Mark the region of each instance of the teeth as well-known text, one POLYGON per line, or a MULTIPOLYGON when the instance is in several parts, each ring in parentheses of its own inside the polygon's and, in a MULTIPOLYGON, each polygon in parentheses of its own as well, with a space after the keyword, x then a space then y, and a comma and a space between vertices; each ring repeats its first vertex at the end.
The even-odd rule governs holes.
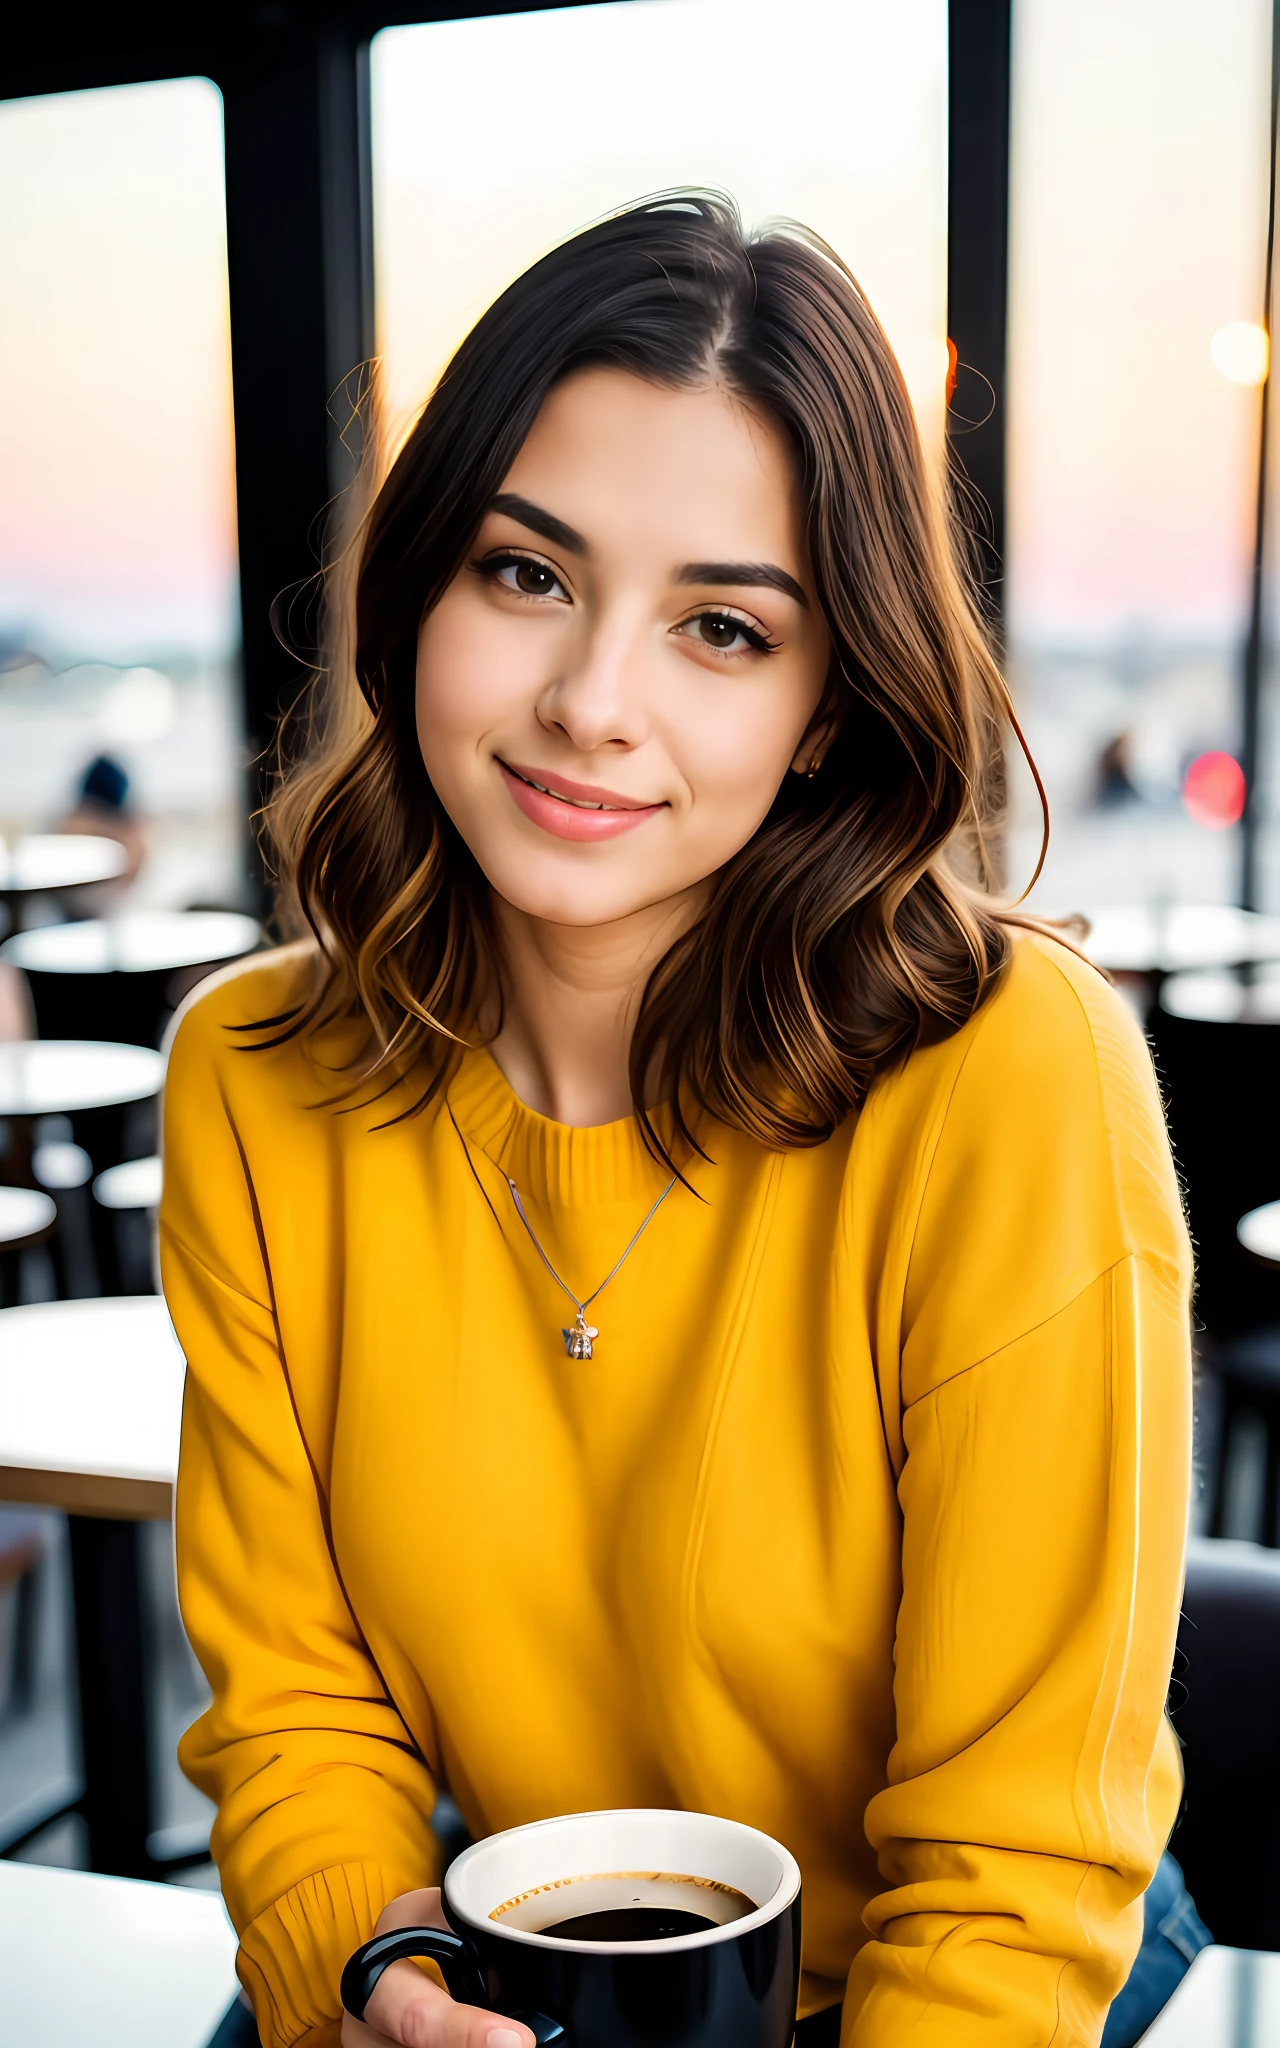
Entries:
POLYGON ((537 790, 573 807, 594 811, 611 811, 621 808, 603 803, 569 798, 551 790, 529 777, 521 777, 529 786, 537 790))

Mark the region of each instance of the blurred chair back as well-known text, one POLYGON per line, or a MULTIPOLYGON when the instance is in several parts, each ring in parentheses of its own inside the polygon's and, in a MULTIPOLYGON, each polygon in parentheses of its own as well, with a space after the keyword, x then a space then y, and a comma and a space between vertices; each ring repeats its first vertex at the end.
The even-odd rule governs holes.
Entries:
POLYGON ((1187 1579, 1171 1697, 1172 1721, 1183 1747, 1186 1791, 1183 1813, 1169 1846, 1182 1865, 1194 1903, 1218 1942, 1246 1948, 1280 1949, 1280 1554, 1245 1543, 1193 1537, 1189 1545, 1187 1579))
POLYGON ((1250 985, 1228 974, 1188 974, 1171 977, 1165 984, 1148 1028, 1168 1112, 1171 1139, 1184 1185, 1197 1263, 1196 1311, 1210 1338, 1220 1340, 1264 1324, 1280 1324, 1280 1274, 1264 1267, 1240 1246, 1235 1228, 1242 1213, 1280 1195, 1280 978, 1268 967, 1250 985))

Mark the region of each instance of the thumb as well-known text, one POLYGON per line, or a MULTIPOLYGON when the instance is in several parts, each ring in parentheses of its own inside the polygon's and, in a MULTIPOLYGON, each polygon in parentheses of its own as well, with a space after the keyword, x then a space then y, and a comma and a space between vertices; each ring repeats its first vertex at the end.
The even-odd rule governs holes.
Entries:
POLYGON ((404 2048, 537 2048, 531 2030, 513 2019, 452 2000, 408 1960, 390 1964, 379 1980, 366 2009, 365 2022, 379 2034, 404 2048))

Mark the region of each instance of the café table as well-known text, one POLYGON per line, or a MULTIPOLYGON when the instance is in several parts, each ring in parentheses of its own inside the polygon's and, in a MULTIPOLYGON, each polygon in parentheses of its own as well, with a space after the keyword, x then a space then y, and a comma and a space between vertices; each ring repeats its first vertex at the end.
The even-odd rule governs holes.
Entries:
POLYGON ((157 1042, 167 1014, 202 975, 254 950, 262 937, 260 924, 246 914, 220 911, 150 911, 41 927, 19 933, 0 947, 0 958, 26 975, 41 1039, 75 1038, 90 1024, 98 1037, 151 1046, 157 1042))
POLYGON ((163 1185, 162 1162, 157 1155, 125 1161, 103 1171, 93 1182, 93 1198, 105 1208, 118 1211, 159 1209, 163 1185))
POLYGON ((79 1811, 85 1820, 92 1869, 118 1875, 147 1876, 204 1860, 207 1849, 168 1857, 154 1853, 138 1524, 171 1518, 185 1365, 163 1301, 153 1295, 38 1304, 0 1310, 0 1500, 58 1508, 68 1515, 76 1639, 83 1782, 76 1799, 28 1820, 17 1836, 0 1845, 0 1855, 34 1839, 64 1811, 79 1811))
MULTIPOLYGON (((56 1039, 0 1043, 0 1118, 10 1125, 8 1148, 0 1161, 0 1177, 11 1184, 30 1185, 35 1179, 33 1152, 34 1125, 40 1117, 58 1114, 82 1120, 77 1131, 94 1163, 104 1168, 119 1161, 124 1139, 123 1109, 157 1096, 163 1080, 164 1061, 160 1053, 148 1047, 93 1040, 56 1039)), ((118 1255, 111 1216, 90 1204, 89 1225, 101 1292, 117 1295, 120 1290, 118 1255)))
POLYGON ((1213 1024, 1274 1024, 1280 1022, 1280 966, 1266 962, 1241 971, 1217 970, 1178 973, 1166 979, 1160 993, 1160 1007, 1170 1015, 1192 1021, 1213 1024))
POLYGON ((1280 1268, 1280 1201, 1273 1201, 1251 1210, 1241 1217, 1237 1225, 1237 1239, 1248 1253, 1265 1264, 1280 1268))
POLYGON ((160 1053, 149 1048, 106 1041, 60 1039, 0 1042, 0 1119, 26 1121, 53 1114, 73 1115, 78 1112, 120 1106, 148 1099, 159 1091, 165 1066, 160 1053))
POLYGON ((205 2048, 235 1994, 235 1938, 220 1898, 214 1893, 0 1860, 0 2040, 9 2048, 205 2048))
POLYGON ((1170 903, 1081 906, 1090 928, 1081 945, 1093 961, 1110 972, 1159 977, 1185 970, 1217 968, 1280 960, 1280 918, 1248 911, 1232 905, 1170 903))
POLYGON ((0 1186, 0 1250, 7 1252, 39 1243, 56 1221, 56 1205, 49 1195, 41 1191, 24 1187, 0 1186))
POLYGON ((104 836, 73 833, 29 834, 9 844, 0 839, 0 902, 8 913, 10 931, 20 933, 26 929, 33 899, 53 896, 119 877, 128 865, 125 849, 117 840, 104 836))
POLYGON ((51 1196, 41 1190, 0 1185, 0 1305, 4 1305, 16 1296, 20 1256, 23 1251, 44 1244, 49 1238, 57 1222, 57 1207, 51 1196))
POLYGON ((1280 2048, 1280 1954, 1214 1945, 1200 1951, 1169 2002, 1141 2039, 1141 2048, 1280 2048))

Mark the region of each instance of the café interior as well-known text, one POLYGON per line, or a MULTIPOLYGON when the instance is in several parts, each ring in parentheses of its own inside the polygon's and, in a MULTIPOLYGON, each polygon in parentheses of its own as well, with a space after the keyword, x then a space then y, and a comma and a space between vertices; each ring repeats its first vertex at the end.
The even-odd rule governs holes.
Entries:
MULTIPOLYGON (((1187 1784, 1171 1846, 1213 1940, 1148 2038, 1155 2046, 1280 2041, 1280 475, 1270 385, 1279 13, 1259 0, 764 0, 626 0, 576 6, 227 3, 215 10, 25 10, 0 49, 4 413, 0 433, 0 2036, 29 2048, 78 2039, 161 2048, 231 2043, 235 1946, 209 1856, 210 1807, 177 1770, 175 1742, 208 1698, 175 1599, 171 1519, 184 1365, 155 1280, 165 1027, 202 976, 273 943, 271 895, 252 821, 269 784, 272 732, 319 657, 317 575, 363 466, 396 447, 454 346, 484 307, 540 250, 630 198, 685 182, 732 192, 748 219, 791 214, 819 228, 861 279, 894 344, 930 457, 964 497, 990 623, 1053 816, 1049 852, 1027 906, 1073 926, 1139 1019, 1154 1052, 1195 1246, 1195 1486, 1183 1612, 1169 1701, 1187 1784), (768 133, 745 116, 769 74, 768 133)), ((1011 751, 1001 859, 1012 896, 1035 871, 1041 823, 1033 782, 1011 751)), ((433 1821, 449 1855, 467 1838, 447 1795, 433 1821)))

